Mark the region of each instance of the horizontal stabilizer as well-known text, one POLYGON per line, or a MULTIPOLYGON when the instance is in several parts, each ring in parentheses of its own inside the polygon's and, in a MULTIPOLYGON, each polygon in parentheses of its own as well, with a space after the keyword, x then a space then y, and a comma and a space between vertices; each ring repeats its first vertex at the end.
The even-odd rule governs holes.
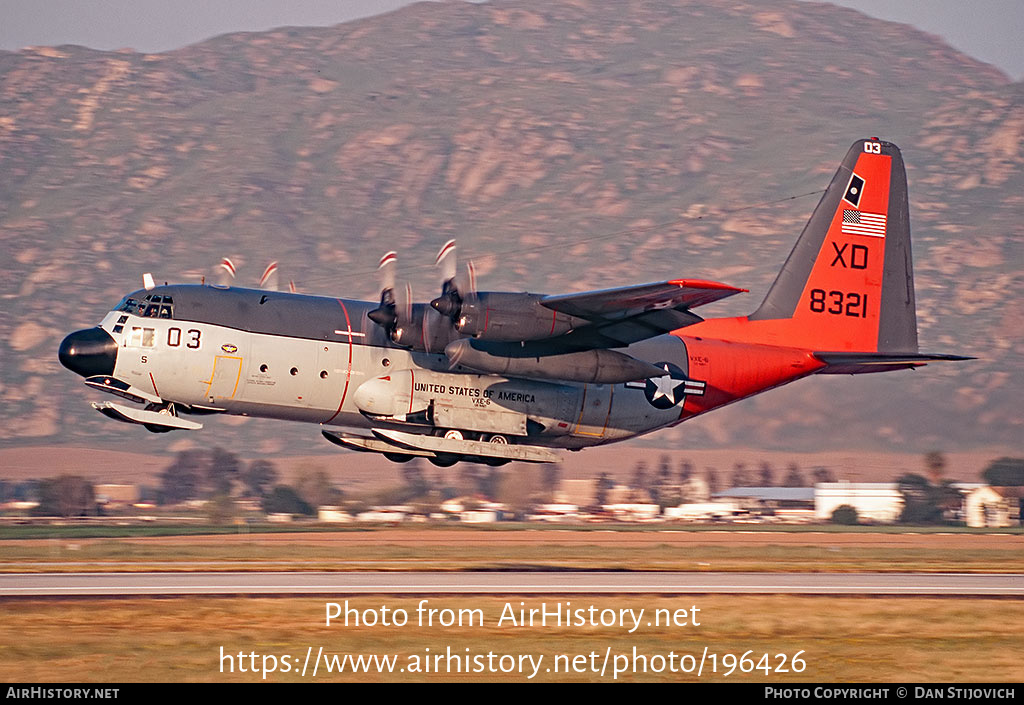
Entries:
POLYGON ((898 369, 908 369, 924 365, 930 362, 953 361, 960 361, 976 359, 972 357, 947 354, 909 353, 834 352, 815 352, 813 356, 828 366, 819 372, 823 374, 855 374, 888 371, 898 369))

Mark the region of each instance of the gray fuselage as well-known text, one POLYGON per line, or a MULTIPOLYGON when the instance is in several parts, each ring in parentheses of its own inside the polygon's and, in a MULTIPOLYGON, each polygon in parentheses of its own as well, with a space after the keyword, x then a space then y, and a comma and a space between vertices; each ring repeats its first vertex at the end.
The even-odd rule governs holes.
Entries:
MULTIPOLYGON (((187 410, 292 420, 353 429, 423 425, 423 411, 430 409, 431 426, 518 436, 529 444, 577 448, 624 439, 680 421, 683 399, 653 399, 645 381, 614 385, 532 380, 481 374, 451 364, 442 352, 417 352, 394 345, 385 331, 367 318, 375 303, 261 290, 192 285, 171 285, 133 292, 100 325, 118 344, 113 377, 187 410)), ((685 376, 687 369, 686 345, 678 337, 664 335, 628 346, 628 355, 656 364, 670 363, 685 376)))

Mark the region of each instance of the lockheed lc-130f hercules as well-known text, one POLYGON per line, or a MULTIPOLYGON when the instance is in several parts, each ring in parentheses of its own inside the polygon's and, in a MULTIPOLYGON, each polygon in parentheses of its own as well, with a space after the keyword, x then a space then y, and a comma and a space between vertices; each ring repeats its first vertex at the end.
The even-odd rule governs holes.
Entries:
POLYGON ((395 286, 393 252, 380 261, 384 282, 380 302, 364 302, 267 290, 205 285, 154 285, 151 275, 144 277, 145 289, 128 294, 97 327, 68 334, 59 349, 60 363, 85 378, 85 384, 144 406, 108 401, 92 405, 104 415, 158 432, 202 428, 192 417, 220 413, 318 423, 326 439, 352 450, 381 453, 395 462, 422 456, 443 467, 462 460, 499 465, 509 461, 556 462, 555 448, 577 449, 623 440, 675 424, 746 397, 815 374, 861 374, 912 368, 933 361, 970 358, 918 352, 906 175, 897 146, 871 138, 857 141, 849 150, 762 304, 748 316, 704 320, 694 309, 746 290, 713 281, 683 279, 563 295, 476 291, 470 276, 456 274, 453 242, 441 250, 442 292, 430 303, 413 303, 409 286, 395 286))

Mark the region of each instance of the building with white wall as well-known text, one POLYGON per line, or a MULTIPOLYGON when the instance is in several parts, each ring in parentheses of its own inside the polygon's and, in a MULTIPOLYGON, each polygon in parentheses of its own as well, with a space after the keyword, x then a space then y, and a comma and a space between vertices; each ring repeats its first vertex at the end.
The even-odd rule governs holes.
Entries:
POLYGON ((866 483, 831 482, 815 484, 814 495, 815 518, 821 521, 827 521, 831 519, 832 514, 838 506, 847 505, 852 506, 857 512, 860 520, 882 523, 895 523, 900 517, 903 507, 903 498, 899 490, 898 483, 866 483))

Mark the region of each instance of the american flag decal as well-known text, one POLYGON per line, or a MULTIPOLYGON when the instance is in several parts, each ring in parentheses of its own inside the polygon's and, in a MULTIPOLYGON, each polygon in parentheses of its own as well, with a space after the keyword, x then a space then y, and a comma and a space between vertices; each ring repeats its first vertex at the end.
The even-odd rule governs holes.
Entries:
POLYGON ((885 237, 886 225, 886 215, 870 213, 853 210, 844 210, 842 221, 842 233, 847 234, 872 236, 877 237, 885 237))

